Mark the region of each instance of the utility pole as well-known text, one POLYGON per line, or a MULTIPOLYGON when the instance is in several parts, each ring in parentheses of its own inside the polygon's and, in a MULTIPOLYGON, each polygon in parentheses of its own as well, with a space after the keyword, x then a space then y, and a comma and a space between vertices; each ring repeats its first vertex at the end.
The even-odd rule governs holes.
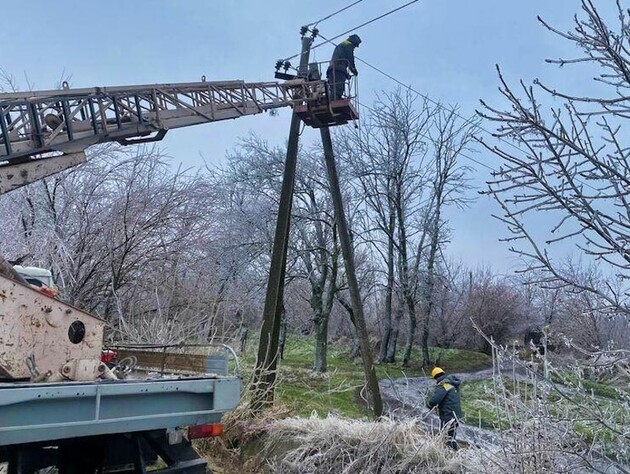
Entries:
POLYGON ((374 365, 373 355, 369 343, 369 338, 366 326, 362 301, 355 269, 353 249, 344 208, 335 161, 329 127, 324 127, 320 130, 331 195, 333 202, 335 216, 348 284, 362 359, 366 383, 373 407, 374 418, 379 418, 383 413, 383 404, 374 365))
MULTIPOLYGON (((277 221, 272 252, 270 271, 268 280, 258 352, 254 375, 252 408, 255 413, 273 404, 279 344, 279 336, 282 317, 282 309, 288 242, 299 140, 299 131, 302 120, 293 112, 291 122, 281 192, 277 221)), ((309 36, 307 27, 301 27, 302 45, 298 76, 307 77, 311 46, 316 36, 316 32, 309 36)))
MULTIPOLYGON (((301 120, 294 110, 292 116, 275 234, 274 240, 256 364, 254 372, 252 410, 258 412, 273 404, 277 365, 279 354, 279 339, 282 317, 284 287, 290 223, 301 120)), ((355 270, 353 250, 342 200, 329 127, 322 127, 321 135, 330 188, 346 272, 362 358, 366 382, 375 418, 380 417, 384 411, 377 379, 365 321, 362 302, 355 270)), ((308 27, 301 27, 302 47, 297 77, 308 78, 308 64, 311 46, 318 32, 315 28, 310 36, 306 35, 308 27)))

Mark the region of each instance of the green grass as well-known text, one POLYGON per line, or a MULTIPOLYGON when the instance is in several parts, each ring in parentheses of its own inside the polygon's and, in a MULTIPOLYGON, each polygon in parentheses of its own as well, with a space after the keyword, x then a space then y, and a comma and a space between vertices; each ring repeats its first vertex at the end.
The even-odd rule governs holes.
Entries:
POLYGON ((464 413, 466 423, 473 426, 490 429, 505 427, 505 421, 496 406, 496 402, 494 394, 494 385, 492 380, 485 380, 481 381, 464 382, 461 387, 462 399, 462 409, 464 413))
MULTIPOLYGON (((360 359, 352 360, 348 357, 348 348, 331 345, 328 350, 327 365, 327 372, 323 374, 312 372, 314 352, 314 339, 305 337, 291 337, 287 341, 283 360, 279 362, 278 385, 276 392, 276 400, 291 409, 298 416, 308 416, 314 411, 322 415, 334 413, 353 418, 363 417, 369 414, 359 396, 359 391, 364 381, 363 368, 360 359)), ((438 359, 447 372, 464 372, 478 370, 489 366, 492 362, 487 355, 471 351, 431 348, 432 360, 438 359)), ((410 367, 401 367, 402 349, 397 353, 397 363, 376 365, 377 378, 382 379, 427 376, 426 370, 422 368, 420 349, 413 349, 410 367)), ((246 373, 252 370, 255 360, 256 344, 252 342, 250 348, 241 361, 246 373)))
MULTIPOLYGON (((360 359, 351 360, 348 356, 348 347, 330 346, 328 352, 328 371, 324 374, 312 372, 314 352, 314 339, 305 337, 290 337, 286 343, 284 358, 279 364, 278 383, 276 390, 276 401, 295 415, 308 416, 315 411, 322 417, 330 413, 352 418, 361 418, 369 415, 358 393, 364 382, 363 371, 360 359)), ((531 401, 533 385, 517 383, 504 379, 503 384, 507 393, 508 405, 496 407, 495 388, 493 380, 472 381, 462 383, 462 406, 468 425, 489 429, 508 428, 508 416, 515 408, 510 405, 512 398, 517 404, 520 396, 528 405, 531 401)), ((489 356, 471 351, 453 349, 431 348, 431 358, 449 373, 472 372, 489 367, 492 363, 489 356)), ((582 381, 583 387, 601 397, 597 402, 602 410, 619 410, 614 419, 620 430, 627 423, 627 410, 621 409, 619 394, 614 387, 594 381, 582 381)), ((413 349, 410 367, 401 367, 402 348, 397 355, 397 363, 376 365, 377 376, 381 379, 426 376, 428 369, 423 368, 420 349, 413 349)), ((574 423, 574 430, 585 441, 597 440, 606 443, 614 442, 616 437, 596 423, 582 419, 574 423)), ((553 390, 545 393, 550 412, 562 417, 568 403, 553 390)), ((256 343, 250 342, 250 351, 241 358, 245 373, 251 373, 255 360, 256 343)), ((541 396, 544 392, 538 392, 537 397, 541 396)))

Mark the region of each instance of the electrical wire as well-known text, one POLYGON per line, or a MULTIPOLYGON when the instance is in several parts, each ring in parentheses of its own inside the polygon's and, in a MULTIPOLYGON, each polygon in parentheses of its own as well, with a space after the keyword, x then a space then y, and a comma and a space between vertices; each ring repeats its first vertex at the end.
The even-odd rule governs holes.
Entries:
MULTIPOLYGON (((409 85, 405 84, 401 81, 364 60, 355 56, 355 60, 359 61, 405 88, 437 106, 437 107, 455 115, 464 121, 464 125, 473 124, 472 119, 465 117, 457 112, 454 108, 450 109, 427 95, 419 92, 409 85)), ((523 151, 520 147, 500 136, 495 136, 492 132, 478 124, 474 124, 476 128, 518 151, 523 153, 523 151)), ((460 155, 487 168, 494 172, 499 172, 487 165, 481 163, 468 156, 462 154, 460 155)), ((575 180, 579 183, 597 191, 595 187, 579 180, 575 180)))
POLYGON ((349 33, 357 30, 396 12, 406 7, 418 2, 420 0, 412 0, 407 3, 370 20, 361 24, 342 33, 328 40, 322 37, 326 41, 316 45, 311 48, 311 51, 317 48, 335 40, 349 33))
MULTIPOLYGON (((355 55, 355 59, 364 64, 405 88, 437 106, 438 107, 453 114, 463 120, 465 125, 473 125, 472 118, 467 118, 457 112, 454 108, 450 109, 439 102, 420 92, 377 67, 360 58, 355 55)), ((329 39, 320 34, 317 35, 325 41, 312 47, 311 51, 319 47, 329 43, 334 44, 333 41, 349 33, 381 19, 408 6, 420 0, 413 0, 374 18, 329 39)), ((496 137, 492 132, 478 124, 474 124, 478 129, 519 151, 523 151, 520 147, 502 137, 496 137)), ((494 172, 498 172, 494 168, 460 152, 461 156, 494 172)), ((286 61, 298 57, 302 53, 299 53, 286 59, 286 61)), ((588 183, 581 183, 594 190, 596 189, 588 183)), ((356 2, 341 10, 342 11, 357 3, 356 2)), ((362 104, 361 105, 369 110, 374 110, 362 104)), ((336 12, 328 17, 333 16, 339 12, 336 12)))
MULTIPOLYGON (((419 1, 420 0, 413 0, 405 4, 389 11, 344 32, 324 42, 314 46, 311 49, 311 51, 332 41, 351 32, 355 31, 367 25, 379 20, 419 1)), ((286 58, 282 61, 289 61, 301 55, 301 52, 294 55, 286 58)))
MULTIPOLYGON (((355 55, 355 59, 376 71, 410 91, 430 102, 439 108, 453 114, 463 120, 465 125, 473 125, 472 118, 467 118, 460 114, 453 108, 449 108, 425 94, 420 92, 377 67, 360 58, 355 55)), ((521 152, 523 151, 520 147, 502 137, 495 137, 492 132, 478 124, 474 124, 474 126, 483 132, 505 144, 521 152)), ((490 166, 460 152, 461 156, 488 169, 493 172, 498 173, 498 171, 490 166)), ((346 34, 346 32, 332 38, 329 40, 319 33, 319 36, 326 41, 315 46, 317 47, 331 42, 335 39, 346 34)), ((597 191, 597 189, 588 183, 577 180, 577 182, 597 191)), ((375 110, 362 104, 361 106, 367 108, 371 111, 375 110)), ((314 47, 310 49, 316 49, 314 47)))
MULTIPOLYGON (((419 92, 409 85, 405 84, 401 81, 392 76, 362 59, 355 56, 355 60, 359 61, 405 88, 432 103, 438 107, 450 113, 452 113, 464 121, 464 125, 473 124, 472 119, 466 118, 455 110, 447 107, 425 94, 419 92)), ((503 143, 522 153, 523 149, 511 142, 500 136, 495 136, 492 132, 478 124, 474 124, 476 128, 503 143)), ((595 191, 599 190, 588 183, 576 179, 577 182, 595 191)), ((485 164, 483 166, 497 173, 498 171, 485 164)), ((482 164, 472 158, 462 155, 470 160, 482 164)))
POLYGON ((317 21, 310 23, 306 25, 307 27, 314 26, 315 26, 324 21, 329 19, 342 12, 363 1, 364 0, 358 0, 353 3, 317 21))
MULTIPOLYGON (((464 120, 464 125, 469 124, 473 125, 472 119, 467 119, 460 114, 454 109, 450 109, 426 95, 419 92, 378 68, 355 56, 356 59, 404 87, 434 104, 438 107, 464 120)), ((497 172, 494 168, 484 163, 461 152, 459 155, 493 172, 497 172)), ((322 34, 318 35, 326 41, 317 45, 316 47, 332 42, 335 39, 346 34, 348 32, 345 32, 330 39, 325 38, 322 34)), ((364 107, 375 114, 376 110, 360 102, 357 97, 357 102, 363 109, 364 107)), ((474 124, 477 128, 490 134, 490 132, 484 129, 477 124, 474 124)), ((399 9, 416 2, 411 2, 398 8, 399 9)), ((311 50, 316 48, 314 46, 311 50)))

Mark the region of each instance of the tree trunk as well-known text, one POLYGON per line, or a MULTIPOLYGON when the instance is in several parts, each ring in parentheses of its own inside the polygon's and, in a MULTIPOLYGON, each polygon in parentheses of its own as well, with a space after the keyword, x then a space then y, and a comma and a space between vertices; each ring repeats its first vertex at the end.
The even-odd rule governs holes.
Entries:
POLYGON ((432 224, 431 231, 430 250, 427 265, 427 274, 424 292, 424 318, 421 345, 423 357, 423 365, 428 368, 431 363, 428 349, 429 329, 432 310, 434 302, 434 283, 435 261, 440 242, 439 241, 441 214, 441 207, 443 203, 443 188, 446 184, 446 179, 445 175, 441 173, 435 192, 435 213, 432 224))
POLYGON ((407 301, 409 316, 409 320, 408 333, 404 351, 402 365, 405 367, 409 367, 411 360, 411 355, 412 349, 417 327, 417 322, 415 314, 415 303, 407 301))
POLYGON ((352 331, 352 345, 351 349, 349 353, 349 358, 353 359, 361 355, 359 342, 358 339, 355 320, 353 310, 351 305, 341 297, 338 297, 338 301, 344 308, 348 312, 354 331, 352 331))
POLYGON ((328 330, 328 315, 324 313, 321 288, 313 290, 313 294, 311 300, 311 306, 314 312, 315 332, 316 337, 315 344, 315 353, 314 358, 313 371, 323 373, 327 371, 327 358, 328 330))
POLYGON ((392 324, 392 300, 394 281, 394 238, 393 231, 395 223, 395 213, 391 211, 389 220, 391 233, 388 236, 387 271, 387 282, 383 323, 383 331, 378 359, 379 362, 386 362, 388 350, 393 331, 392 324))
POLYGON ((392 326, 392 334, 388 345, 386 358, 385 362, 390 363, 394 363, 396 358, 397 341, 398 339, 400 323, 404 312, 402 305, 399 303, 392 326))
POLYGON ((429 330, 431 315, 434 302, 434 272, 436 255, 439 244, 439 226, 440 212, 439 207, 436 211, 436 219, 432 233, 429 256, 427 264, 427 275, 424 293, 424 318, 421 344, 422 346, 423 364, 426 368, 431 364, 428 347, 429 330))
POLYGON ((417 326, 415 302, 410 286, 410 281, 407 246, 406 223, 403 207, 401 192, 399 187, 396 197, 396 209, 398 220, 399 248, 400 258, 400 278, 403 300, 406 305, 408 310, 409 322, 408 333, 402 363, 405 367, 409 366, 411 358, 411 354, 417 326))
MULTIPOLYGON (((313 371, 322 373, 327 371, 327 361, 328 329, 330 317, 337 289, 338 261, 338 256, 339 250, 336 237, 336 226, 333 225, 333 247, 330 258, 330 272, 326 267, 328 264, 327 251, 321 251, 321 265, 325 267, 321 269, 321 277, 319 282, 312 286, 312 292, 311 305, 314 311, 316 328, 316 344, 313 371)), ((320 237, 320 244, 323 248, 325 244, 323 237, 320 237)), ((319 231, 320 236, 323 236, 323 232, 319 231)))

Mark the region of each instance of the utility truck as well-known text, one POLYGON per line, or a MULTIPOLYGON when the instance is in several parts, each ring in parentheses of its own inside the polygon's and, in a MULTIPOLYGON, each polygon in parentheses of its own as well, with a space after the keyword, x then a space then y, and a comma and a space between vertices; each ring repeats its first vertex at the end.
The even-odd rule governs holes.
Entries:
MULTIPOLYGON (((56 291, 46 292, 37 286, 54 289, 49 272, 21 267, 14 269, 0 256, 0 462, 8 463, 9 474, 30 474, 54 465, 61 474, 122 473, 143 473, 160 456, 162 469, 154 472, 175 473, 206 473, 206 464, 191 447, 190 439, 221 434, 221 416, 238 405, 241 394, 241 379, 228 373, 227 358, 235 353, 224 346, 216 354, 207 347, 155 346, 104 348, 105 321, 55 297, 56 291)), ((248 116, 287 106, 307 125, 318 128, 343 124, 358 119, 350 90, 346 97, 332 100, 318 64, 307 65, 303 57, 296 74, 289 74, 286 62, 276 66, 276 82, 248 83, 237 81, 184 83, 74 89, 64 83, 63 89, 0 94, 0 195, 85 162, 87 148, 98 143, 115 142, 125 145, 161 140, 170 129, 248 116)))

